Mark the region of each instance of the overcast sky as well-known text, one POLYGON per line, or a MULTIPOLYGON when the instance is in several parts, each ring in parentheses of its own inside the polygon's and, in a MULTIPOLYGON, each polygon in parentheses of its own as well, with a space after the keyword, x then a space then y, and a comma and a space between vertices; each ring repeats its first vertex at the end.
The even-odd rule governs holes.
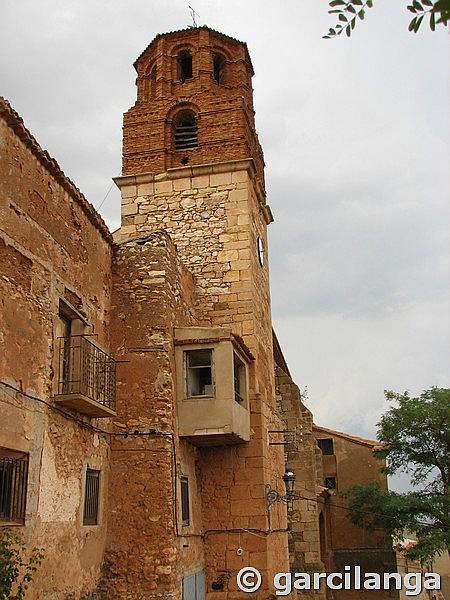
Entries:
MULTIPOLYGON (((449 54, 450 34, 443 29, 433 34, 425 27, 416 35, 408 33, 407 0, 376 0, 365 21, 359 23, 351 39, 322 40, 321 36, 334 21, 327 13, 327 0, 240 1, 194 0, 199 22, 247 42, 256 72, 254 83, 257 130, 265 153, 268 200, 276 219, 269 229, 274 323, 292 373, 300 387, 308 386, 308 403, 319 424, 366 436, 374 436, 377 419, 386 408, 383 389, 417 392, 433 385, 448 387, 450 270, 449 263, 449 54)), ((189 26, 188 2, 177 0, 0 0, 0 91, 23 117, 29 129, 97 208, 111 186, 111 177, 120 173, 122 113, 135 102, 133 61, 156 34, 189 26)), ((100 210, 112 230, 119 224, 119 195, 113 188, 100 210)))

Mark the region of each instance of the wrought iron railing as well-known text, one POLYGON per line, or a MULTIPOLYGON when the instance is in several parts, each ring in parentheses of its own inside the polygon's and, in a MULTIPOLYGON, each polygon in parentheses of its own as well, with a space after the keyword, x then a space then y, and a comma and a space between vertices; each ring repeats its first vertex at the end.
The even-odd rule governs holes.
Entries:
POLYGON ((18 458, 0 456, 0 521, 23 523, 25 519, 26 495, 27 489, 28 467, 28 457, 18 458))
POLYGON ((60 338, 59 365, 59 384, 58 393, 62 395, 81 394, 94 401, 115 411, 116 397, 116 361, 100 349, 84 335, 60 338))

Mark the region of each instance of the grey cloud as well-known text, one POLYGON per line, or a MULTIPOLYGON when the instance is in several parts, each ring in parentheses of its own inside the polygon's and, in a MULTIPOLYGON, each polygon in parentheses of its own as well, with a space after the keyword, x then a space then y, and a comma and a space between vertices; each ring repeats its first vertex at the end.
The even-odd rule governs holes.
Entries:
MULTIPOLYGON (((406 3, 379 0, 350 39, 321 40, 330 23, 326 0, 307 3, 291 0, 280 3, 257 0, 239 1, 195 0, 201 22, 247 42, 256 72, 254 80, 257 129, 266 155, 268 198, 277 219, 270 227, 270 261, 275 321, 287 360, 300 385, 309 384, 311 405, 322 424, 369 436, 385 406, 382 392, 385 387, 422 389, 434 383, 447 386, 449 268, 448 257, 449 138, 448 33, 423 31, 415 36, 408 33, 406 3)), ((133 61, 157 33, 185 27, 191 20, 183 0, 155 1, 3 0, 0 11, 0 56, 1 90, 23 117, 27 126, 95 206, 99 206, 111 185, 111 178, 120 172, 122 114, 135 100, 133 61)), ((114 188, 100 210, 113 230, 119 223, 119 196, 114 188)))

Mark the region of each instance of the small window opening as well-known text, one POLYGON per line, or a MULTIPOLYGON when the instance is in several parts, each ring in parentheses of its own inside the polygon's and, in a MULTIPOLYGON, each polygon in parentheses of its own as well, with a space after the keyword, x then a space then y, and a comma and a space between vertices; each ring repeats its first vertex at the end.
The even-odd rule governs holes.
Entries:
POLYGON ((27 494, 28 466, 28 455, 10 450, 0 448, 0 522, 24 523, 25 519, 26 498, 27 494))
POLYGON ((240 404, 244 403, 245 399, 246 391, 245 387, 246 385, 246 369, 245 365, 235 352, 233 355, 234 383, 234 395, 235 401, 240 404))
POLYGON ((335 490, 336 488, 336 478, 334 477, 326 477, 325 480, 325 486, 326 488, 335 490))
POLYGON ((201 350, 192 350, 186 352, 187 382, 187 398, 199 396, 214 396, 212 369, 212 349, 201 350))
POLYGON ((100 477, 100 471, 87 468, 86 472, 85 491, 84 506, 83 521, 83 525, 98 525, 99 499, 100 477))
POLYGON ((218 84, 223 83, 225 60, 223 56, 219 54, 215 54, 213 58, 213 72, 214 78, 218 84))
POLYGON ((190 150, 198 147, 198 129, 195 117, 192 113, 183 113, 176 122, 174 140, 175 150, 190 150))
POLYGON ((189 486, 189 481, 187 477, 183 476, 181 478, 181 510, 182 524, 186 526, 190 525, 190 509, 189 486))
POLYGON ((258 236, 257 243, 258 261, 261 266, 264 266, 264 245, 262 239, 258 236))
POLYGON ((331 438, 325 438, 323 439, 318 439, 317 441, 318 445, 321 450, 323 455, 332 455, 334 454, 334 450, 333 439, 331 438))
POLYGON ((187 80, 192 78, 193 74, 192 67, 192 57, 189 51, 183 51, 178 55, 179 74, 179 78, 183 83, 187 80))

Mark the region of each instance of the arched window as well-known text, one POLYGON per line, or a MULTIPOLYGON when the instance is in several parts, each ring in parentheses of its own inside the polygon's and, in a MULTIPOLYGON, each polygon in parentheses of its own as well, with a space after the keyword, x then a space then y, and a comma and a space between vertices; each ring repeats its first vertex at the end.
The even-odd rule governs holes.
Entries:
POLYGON ((174 142, 175 150, 191 150, 198 147, 198 129, 196 117, 191 111, 184 111, 179 114, 175 121, 174 138, 174 142))
POLYGON ((187 50, 182 50, 178 55, 178 71, 179 79, 184 83, 187 79, 191 79, 193 75, 192 66, 192 57, 191 53, 187 50))
POLYGON ((213 75, 218 84, 223 83, 224 76, 225 58, 220 54, 213 54, 213 75))

